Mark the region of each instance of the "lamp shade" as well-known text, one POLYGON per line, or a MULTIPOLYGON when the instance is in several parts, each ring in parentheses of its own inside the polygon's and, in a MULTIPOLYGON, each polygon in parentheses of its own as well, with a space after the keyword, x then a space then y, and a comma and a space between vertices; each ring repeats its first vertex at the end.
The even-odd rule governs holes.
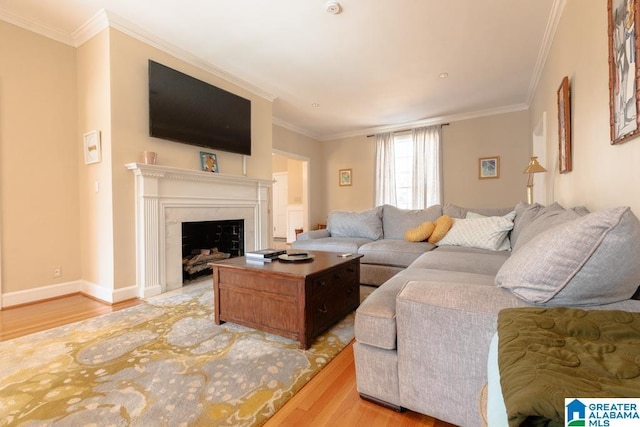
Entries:
POLYGON ((536 173, 547 172, 547 170, 541 165, 539 163, 536 156, 533 156, 525 169, 523 173, 527 174, 536 173))

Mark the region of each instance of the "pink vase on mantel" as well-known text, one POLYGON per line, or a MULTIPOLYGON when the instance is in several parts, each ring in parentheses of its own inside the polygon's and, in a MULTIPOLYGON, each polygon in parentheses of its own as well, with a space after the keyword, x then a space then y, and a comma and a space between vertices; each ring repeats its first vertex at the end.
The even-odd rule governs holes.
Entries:
POLYGON ((157 154, 156 152, 148 151, 144 151, 143 154, 143 163, 146 164, 151 165, 155 165, 157 160, 157 154))

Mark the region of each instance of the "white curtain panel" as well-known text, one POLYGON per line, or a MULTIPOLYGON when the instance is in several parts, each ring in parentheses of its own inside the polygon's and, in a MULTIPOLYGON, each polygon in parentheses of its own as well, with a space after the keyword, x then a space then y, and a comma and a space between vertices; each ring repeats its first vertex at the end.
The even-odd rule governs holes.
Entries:
POLYGON ((394 141, 393 134, 389 132, 390 133, 378 134, 375 136, 376 140, 376 160, 375 183, 375 206, 380 206, 385 204, 396 205, 395 163, 394 150, 394 141))
POLYGON ((412 209, 423 209, 432 205, 441 203, 442 189, 441 144, 441 125, 419 128, 412 130, 413 150, 414 150, 413 159, 414 163, 413 170, 412 209))

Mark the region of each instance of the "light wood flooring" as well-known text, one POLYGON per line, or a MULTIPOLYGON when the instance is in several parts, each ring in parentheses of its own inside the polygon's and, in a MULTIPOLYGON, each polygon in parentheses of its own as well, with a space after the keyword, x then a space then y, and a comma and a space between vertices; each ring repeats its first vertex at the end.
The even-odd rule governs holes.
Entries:
MULTIPOLYGON (((265 424, 265 427, 286 426, 328 426, 407 427, 414 426, 437 427, 446 427, 451 425, 426 416, 409 411, 398 413, 394 411, 360 399, 356 390, 352 343, 350 344, 265 424)), ((0 310, 0 342, 40 331, 130 307, 145 302, 137 299, 111 305, 105 304, 80 294, 76 294, 34 304, 0 310)))

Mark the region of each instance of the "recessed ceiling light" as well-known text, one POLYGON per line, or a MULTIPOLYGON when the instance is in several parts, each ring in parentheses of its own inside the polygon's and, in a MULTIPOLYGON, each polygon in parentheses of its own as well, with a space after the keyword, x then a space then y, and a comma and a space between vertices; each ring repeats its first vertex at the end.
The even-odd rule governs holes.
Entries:
POLYGON ((448 78, 449 74, 445 72, 444 72, 440 74, 439 73, 439 78, 444 79, 448 78))
POLYGON ((311 106, 315 108, 319 107, 321 105, 318 103, 312 103, 311 106))
POLYGON ((342 9, 340 4, 336 1, 328 1, 325 6, 326 10, 329 14, 336 15, 340 13, 341 13, 342 9))

